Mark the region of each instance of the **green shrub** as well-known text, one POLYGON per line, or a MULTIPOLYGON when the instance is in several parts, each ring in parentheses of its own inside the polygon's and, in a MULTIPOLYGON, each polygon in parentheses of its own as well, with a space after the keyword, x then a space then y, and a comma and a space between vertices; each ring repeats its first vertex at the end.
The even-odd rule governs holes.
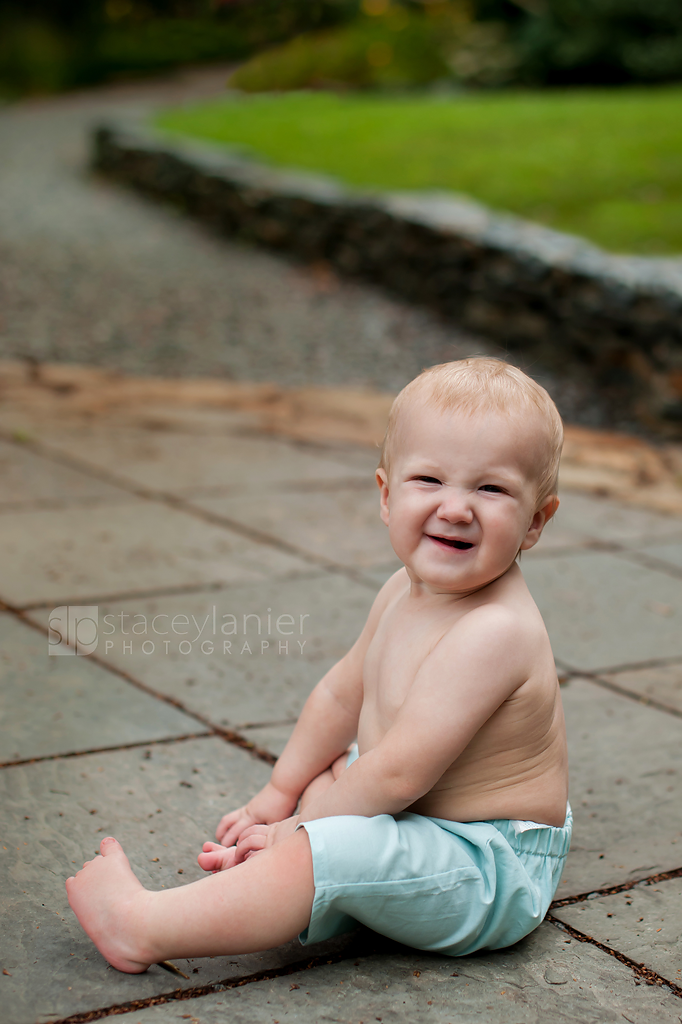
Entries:
POLYGON ((401 8, 395 12, 397 17, 377 19, 363 18, 350 25, 325 33, 304 35, 254 57, 233 74, 229 84, 249 92, 296 89, 326 85, 342 85, 360 87, 375 85, 402 86, 427 82, 449 76, 449 69, 439 50, 434 28, 426 18, 412 15, 401 8))
POLYGON ((528 17, 519 35, 519 44, 523 73, 526 79, 551 84, 582 84, 619 83, 633 81, 652 82, 682 79, 682 2, 678 0, 545 0, 537 14, 528 17))
POLYGON ((0 88, 7 96, 31 92, 49 92, 95 82, 117 75, 153 72, 184 64, 205 61, 236 61, 302 31, 332 26, 357 14, 359 0, 211 0, 0 0, 0 88))
POLYGON ((0 83, 5 94, 11 96, 29 91, 52 92, 72 85, 72 70, 74 61, 73 47, 66 36, 47 23, 38 21, 0 26, 0 83))
POLYGON ((236 35, 231 26, 200 19, 168 19, 152 19, 136 27, 134 31, 128 25, 114 26, 100 36, 98 48, 98 62, 104 76, 118 73, 149 72, 185 63, 218 60, 240 59, 247 48, 244 39, 236 35))
MULTIPOLYGON (((441 3, 425 10, 375 0, 374 7, 380 13, 361 17, 349 24, 324 33, 309 33, 255 56, 233 74, 230 84, 247 92, 288 90, 329 85, 355 87, 399 87, 422 86, 435 81, 457 81, 480 85, 499 85, 513 77, 515 56, 508 42, 505 27, 499 23, 476 23, 471 8, 466 2, 441 3)), ((372 2, 364 4, 366 9, 372 10, 372 2)))

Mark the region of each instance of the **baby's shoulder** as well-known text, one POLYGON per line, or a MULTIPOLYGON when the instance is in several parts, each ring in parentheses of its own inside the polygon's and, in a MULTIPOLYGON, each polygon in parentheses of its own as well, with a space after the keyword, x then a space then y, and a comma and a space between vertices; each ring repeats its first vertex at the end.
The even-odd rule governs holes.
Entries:
POLYGON ((385 611, 401 597, 409 591, 410 583, 406 568, 402 567, 393 573, 389 578, 382 586, 376 598, 372 607, 372 612, 376 612, 380 618, 385 611))
POLYGON ((447 634, 458 642, 467 637, 474 642, 489 643, 497 641, 507 643, 525 632, 526 620, 518 611, 504 603, 498 602, 488 602, 475 606, 453 619, 447 634))
POLYGON ((503 601, 491 601, 476 605, 453 621, 443 637, 439 646, 452 655, 460 663, 464 661, 474 664, 496 665, 500 671, 503 667, 516 677, 522 677, 530 673, 535 662, 544 655, 549 647, 549 641, 541 619, 527 614, 503 601))
POLYGON ((403 567, 391 576, 382 587, 374 600, 362 633, 356 645, 365 650, 374 637, 382 621, 391 607, 399 600, 401 596, 409 590, 409 579, 406 571, 403 567))

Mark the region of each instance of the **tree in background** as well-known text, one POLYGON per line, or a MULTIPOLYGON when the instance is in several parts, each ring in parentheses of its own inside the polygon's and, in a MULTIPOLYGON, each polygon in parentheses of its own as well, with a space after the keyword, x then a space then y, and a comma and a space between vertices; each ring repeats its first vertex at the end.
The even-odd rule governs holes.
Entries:
POLYGON ((156 72, 201 61, 243 62, 258 54, 234 80, 242 87, 252 89, 337 85, 366 88, 415 87, 448 80, 472 87, 499 87, 508 84, 566 85, 682 80, 682 0, 0 0, 0 90, 9 95, 76 87, 116 76, 156 72))
POLYGON ((522 23, 518 39, 523 74, 527 81, 549 84, 616 84, 633 81, 652 82, 682 79, 682 0, 528 0, 528 12, 522 23))
POLYGON ((208 61, 236 62, 267 46, 306 31, 332 26, 357 14, 358 0, 0 0, 0 89, 9 95, 71 88, 117 76, 157 72, 180 65, 208 61))
POLYGON ((326 31, 306 32, 280 45, 261 51, 235 71, 230 84, 247 91, 261 91, 329 87, 374 88, 403 88, 453 84, 474 88, 513 85, 611 85, 632 82, 661 82, 682 79, 682 0, 362 0, 357 15, 326 31))

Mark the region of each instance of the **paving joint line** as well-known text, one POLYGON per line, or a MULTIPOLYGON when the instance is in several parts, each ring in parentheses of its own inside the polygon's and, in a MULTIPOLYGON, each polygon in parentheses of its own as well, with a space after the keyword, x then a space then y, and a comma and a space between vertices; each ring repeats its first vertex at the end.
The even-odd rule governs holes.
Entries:
MULTIPOLYGON (((0 506, 0 516, 7 513, 26 511, 54 510, 68 510, 74 508, 94 508, 111 504, 111 497, 93 498, 51 499, 37 499, 18 502, 3 502, 0 506)), ((130 496, 124 492, 119 500, 124 504, 130 500, 130 496)))
POLYGON ((256 730, 262 728, 267 728, 291 725, 295 725, 299 719, 295 718, 288 718, 286 719, 275 720, 263 722, 253 722, 239 723, 237 728, 245 730, 251 729, 256 730))
POLYGON ((572 896, 553 901, 550 905, 550 911, 573 905, 603 896, 613 895, 631 890, 637 887, 642 887, 682 877, 682 867, 681 867, 642 878, 572 896))
POLYGON ((173 507, 193 515, 213 525, 225 527, 257 543, 268 545, 284 553, 300 559, 317 568, 332 574, 344 576, 357 583, 375 590, 377 588, 364 579, 361 569, 328 560, 268 533, 245 525, 230 517, 203 509, 189 501, 159 492, 161 500, 173 507))
MULTIPOLYGON (((373 478, 368 479, 360 476, 348 476, 319 481, 314 479, 276 482, 271 485, 270 492, 280 495, 292 493, 333 494, 341 490, 361 491, 366 490, 376 491, 376 485, 373 478)), ((246 496, 257 497, 263 494, 262 485, 245 483, 238 485, 213 485, 201 486, 176 492, 179 498, 191 499, 193 495, 200 498, 229 498, 246 496)))
MULTIPOLYGON (((562 682, 567 682, 569 678, 583 678, 596 685, 626 698, 642 706, 647 706, 675 717, 682 718, 682 710, 635 691, 631 690, 603 677, 597 672, 581 672, 568 669, 566 677, 562 682)), ((677 662, 666 662, 665 664, 674 664, 677 662)), ((626 668, 619 671, 626 671, 626 668)))
POLYGON ((256 530, 228 517, 207 511, 189 501, 164 491, 144 488, 117 474, 93 465, 89 462, 55 450, 38 441, 20 441, 0 429, 0 438, 20 447, 27 447, 41 455, 114 485, 143 500, 167 506, 190 514, 211 524, 227 528, 253 542, 267 545, 331 573, 345 576, 362 585, 376 589, 355 569, 322 558, 264 531, 256 530))
POLYGON ((629 968, 648 985, 653 986, 655 985, 669 989, 676 997, 682 998, 682 986, 672 982, 645 965, 632 959, 618 950, 609 946, 554 917, 549 912, 544 919, 560 930, 565 932, 578 941, 590 944, 611 956, 629 968))
POLYGON ((45 755, 0 763, 0 769, 16 767, 51 761, 71 759, 97 754, 129 750, 159 745, 170 745, 196 739, 213 738, 214 732, 184 734, 179 736, 143 741, 139 741, 123 744, 45 755))
POLYGON ((617 553, 625 549, 617 542, 606 541, 595 538, 586 537, 554 548, 544 549, 533 549, 533 555, 526 556, 526 561, 533 561, 537 559, 546 560, 553 557, 577 556, 588 552, 617 553))
MULTIPOLYGON (((118 667, 110 664, 94 653, 87 656, 91 661, 122 679, 144 693, 173 707, 198 722, 212 734, 235 746, 242 748, 258 759, 272 766, 278 759, 267 750, 258 746, 235 731, 214 723, 203 715, 187 707, 180 701, 154 689, 118 667)), ((19 619, 42 635, 47 637, 47 631, 41 626, 25 616, 21 610, 5 605, 5 610, 12 612, 19 619)))
MULTIPOLYGON (((283 967, 255 973, 239 978, 231 978, 201 986, 183 989, 179 988, 167 993, 87 1011, 83 1011, 51 1022, 51 1024, 88 1024, 108 1016, 125 1014, 172 1002, 180 1002, 241 987, 262 981, 268 981, 324 966, 352 959, 359 954, 338 953, 332 956, 320 955, 308 960, 298 961, 283 967)), ((366 956, 368 952, 364 951, 361 955, 366 956)))
POLYGON ((567 672, 576 676, 602 676, 606 674, 617 674, 629 671, 636 671, 651 668, 663 667, 671 665, 682 665, 682 656, 674 655, 669 657, 659 658, 653 658, 637 662, 622 663, 618 665, 603 667, 596 669, 580 669, 558 659, 558 664, 567 672))
POLYGON ((624 548, 622 552, 629 556, 627 560, 642 567, 665 574, 675 579, 682 579, 682 568, 676 566, 650 555, 632 549, 624 548))
MULTIPOLYGON (((105 594, 79 596, 75 598, 61 597, 57 599, 63 604, 81 604, 88 603, 105 604, 117 601, 126 601, 134 599, 146 600, 161 597, 181 596, 187 594, 213 593, 232 590, 236 587, 250 585, 244 582, 238 583, 231 583, 223 581, 216 581, 207 583, 187 584, 138 591, 124 591, 105 594)), ((12 607, 18 611, 27 612, 55 607, 54 601, 38 601, 12 607)), ((324 575, 318 571, 311 570, 294 576, 288 575, 275 578, 274 582, 285 582, 290 579, 314 579, 324 575)))
POLYGON ((654 709, 661 711, 674 717, 682 718, 682 710, 666 704, 644 694, 640 694, 623 687, 618 684, 595 675, 589 680, 597 685, 632 700, 640 705, 652 707, 654 709))
POLYGON ((554 549, 535 551, 528 561, 541 560, 545 561, 553 557, 573 557, 589 552, 609 553, 621 557, 635 565, 665 574, 675 579, 682 579, 682 568, 637 550, 628 544, 615 541, 606 541, 594 538, 587 538, 582 541, 577 541, 573 544, 567 544, 554 549))

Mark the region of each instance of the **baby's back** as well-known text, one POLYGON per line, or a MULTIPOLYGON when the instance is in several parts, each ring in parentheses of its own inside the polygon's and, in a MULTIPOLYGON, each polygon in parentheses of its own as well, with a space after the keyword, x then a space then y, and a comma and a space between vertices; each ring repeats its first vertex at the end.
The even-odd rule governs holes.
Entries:
POLYGON ((517 567, 470 600, 414 603, 405 571, 398 573, 386 588, 386 605, 366 653, 363 678, 364 696, 357 737, 361 754, 379 744, 408 698, 412 708, 420 694, 429 702, 435 731, 442 733, 445 716, 451 714, 453 738, 484 707, 482 720, 464 746, 430 789, 407 808, 416 813, 453 820, 525 819, 556 826, 564 825, 567 796, 567 759, 564 720, 555 665, 545 627, 517 567), (474 635, 474 664, 477 644, 486 667, 484 677, 472 687, 466 677, 472 673, 469 638, 474 635), (488 648, 494 645, 497 626, 502 621, 508 638, 497 657, 491 658, 488 648), (480 691, 489 685, 490 691, 504 694, 488 715, 480 691), (428 670, 431 664, 444 675, 446 691, 431 689, 428 670))

